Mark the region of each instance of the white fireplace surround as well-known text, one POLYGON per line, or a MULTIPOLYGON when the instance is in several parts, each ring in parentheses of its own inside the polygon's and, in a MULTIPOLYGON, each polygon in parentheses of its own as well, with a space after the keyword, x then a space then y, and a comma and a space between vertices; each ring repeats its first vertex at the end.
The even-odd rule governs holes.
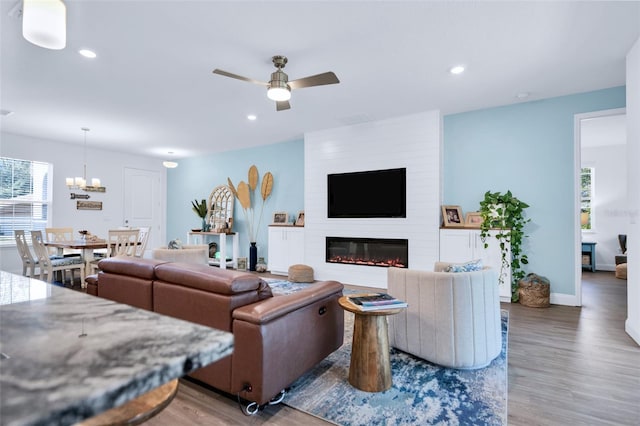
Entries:
MULTIPOLYGON (((409 239, 409 264, 412 269, 432 270, 434 264, 438 259, 440 210, 441 116, 438 110, 408 116, 314 132, 305 133, 305 263, 314 268, 316 280, 333 279, 349 284, 380 288, 386 288, 387 269, 366 266, 329 263, 325 261, 325 237, 400 238, 409 239), (327 214, 327 174, 398 168, 407 169, 407 218, 328 219, 327 214)), ((380 193, 380 200, 384 203, 384 193, 380 193)))

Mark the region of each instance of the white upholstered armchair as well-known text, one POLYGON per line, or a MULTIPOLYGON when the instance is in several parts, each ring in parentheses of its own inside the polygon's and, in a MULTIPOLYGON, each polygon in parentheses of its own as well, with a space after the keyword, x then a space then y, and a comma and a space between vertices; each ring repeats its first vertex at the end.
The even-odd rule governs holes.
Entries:
POLYGON ((495 271, 489 268, 472 272, 442 272, 449 264, 438 262, 434 268, 436 272, 394 268, 388 268, 388 292, 395 297, 408 301, 409 307, 401 313, 389 317, 389 341, 391 346, 434 363, 452 368, 469 369, 480 368, 486 366, 499 355, 502 345, 498 281, 495 271))

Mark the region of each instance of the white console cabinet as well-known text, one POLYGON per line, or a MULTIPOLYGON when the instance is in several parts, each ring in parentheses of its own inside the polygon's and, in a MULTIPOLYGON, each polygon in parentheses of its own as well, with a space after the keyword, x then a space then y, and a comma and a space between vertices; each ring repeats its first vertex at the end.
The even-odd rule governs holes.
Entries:
POLYGON ((291 265, 304 263, 304 227, 284 226, 277 226, 273 225, 269 226, 268 241, 268 264, 270 272, 274 274, 284 275, 288 275, 288 269, 291 265))
MULTIPOLYGON (((480 237, 480 230, 476 229, 440 229, 440 261, 456 263, 462 263, 477 259, 482 259, 483 265, 491 267, 496 270, 496 274, 500 274, 501 268, 501 254, 498 242, 493 236, 498 231, 490 231, 491 235, 488 240, 489 247, 484 248, 484 244, 480 237)), ((511 268, 509 267, 502 271, 503 275, 503 281, 500 287, 500 298, 502 302, 511 302, 511 268)))

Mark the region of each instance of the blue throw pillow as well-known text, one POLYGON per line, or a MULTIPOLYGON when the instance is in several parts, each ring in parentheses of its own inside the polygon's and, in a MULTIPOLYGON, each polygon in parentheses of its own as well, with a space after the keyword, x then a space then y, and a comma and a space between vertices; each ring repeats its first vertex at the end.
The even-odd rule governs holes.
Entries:
POLYGON ((454 272, 452 273, 466 272, 479 271, 483 269, 482 259, 475 260, 460 264, 452 264, 448 266, 445 270, 445 272, 454 272))

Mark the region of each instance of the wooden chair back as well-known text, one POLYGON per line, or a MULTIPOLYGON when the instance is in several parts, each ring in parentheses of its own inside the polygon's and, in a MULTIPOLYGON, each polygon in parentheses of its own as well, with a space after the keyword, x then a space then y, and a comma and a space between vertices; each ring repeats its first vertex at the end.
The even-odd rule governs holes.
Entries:
POLYGON ((135 247, 135 257, 143 257, 145 251, 149 236, 150 231, 150 227, 139 227, 139 232, 138 243, 135 247))
POLYGON ((108 241, 107 256, 111 257, 116 256, 135 256, 139 237, 139 229, 129 229, 123 230, 117 229, 119 230, 108 230, 108 241))
POLYGON ((28 244, 24 230, 15 230, 14 234, 16 242, 16 246, 23 265, 23 276, 33 276, 35 273, 35 269, 37 265, 37 261, 32 254, 28 244))
POLYGON ((45 232, 47 237, 47 241, 52 242, 69 242, 74 240, 73 233, 73 228, 69 227, 59 227, 57 228, 45 228, 45 232))

